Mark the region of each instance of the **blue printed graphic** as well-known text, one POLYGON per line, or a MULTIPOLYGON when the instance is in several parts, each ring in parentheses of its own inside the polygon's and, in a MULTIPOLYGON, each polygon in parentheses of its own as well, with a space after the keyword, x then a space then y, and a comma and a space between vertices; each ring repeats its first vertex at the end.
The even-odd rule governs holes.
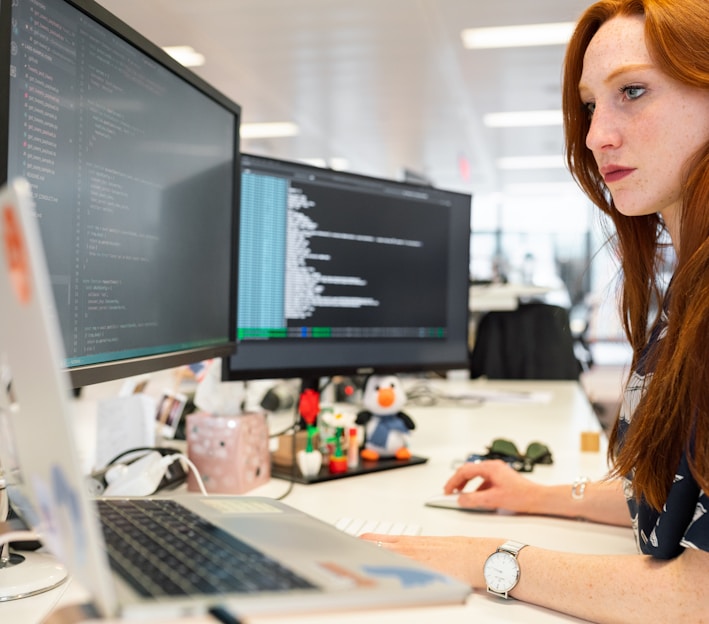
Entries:
POLYGON ((423 586, 438 583, 450 583, 449 579, 441 574, 419 570, 413 570, 408 568, 373 566, 366 566, 362 569, 370 576, 384 578, 388 577, 398 579, 402 586, 407 587, 423 586))

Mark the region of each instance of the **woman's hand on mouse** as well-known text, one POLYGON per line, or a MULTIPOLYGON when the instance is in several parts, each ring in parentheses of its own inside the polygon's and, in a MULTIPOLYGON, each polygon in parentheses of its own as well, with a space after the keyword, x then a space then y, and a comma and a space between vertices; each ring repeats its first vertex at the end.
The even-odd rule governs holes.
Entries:
POLYGON ((533 482, 521 474, 517 472, 502 460, 486 460, 479 462, 467 462, 459 467, 453 475, 449 478, 444 487, 444 493, 449 494, 459 493, 459 503, 462 507, 492 510, 501 509, 517 512, 528 513, 533 512, 541 492, 545 486, 533 482), (465 491, 465 486, 476 477, 482 477, 483 483, 473 491, 465 491))

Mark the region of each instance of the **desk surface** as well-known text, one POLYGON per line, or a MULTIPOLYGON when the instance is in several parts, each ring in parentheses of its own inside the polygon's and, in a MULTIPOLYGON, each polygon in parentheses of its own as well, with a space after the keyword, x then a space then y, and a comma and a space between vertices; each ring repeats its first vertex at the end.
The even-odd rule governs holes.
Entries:
POLYGON ((474 285, 469 288, 469 308, 471 312, 483 312, 495 310, 513 310, 518 307, 521 298, 541 297, 549 293, 552 289, 548 287, 525 284, 504 284, 493 283, 485 285, 474 285))
MULTIPOLYGON (((471 452, 483 451, 495 437, 511 438, 521 450, 531 441, 545 442, 553 453, 554 465, 537 465, 530 478, 545 483, 569 483, 580 474, 596 478, 606 474, 605 439, 599 452, 580 452, 580 438, 583 431, 601 431, 597 420, 580 386, 574 382, 492 382, 477 380, 472 382, 437 382, 437 388, 449 395, 472 397, 478 393, 490 393, 486 402, 479 404, 471 400, 444 400, 429 406, 407 405, 406 410, 416 423, 411 444, 413 452, 430 458, 426 464, 309 485, 295 484, 284 502, 331 523, 344 516, 381 520, 413 522, 422 526, 425 534, 448 535, 496 536, 503 540, 509 538, 557 550, 596 553, 636 553, 634 539, 629 529, 556 518, 469 512, 425 507, 424 500, 439 492, 453 469, 453 464, 471 452), (535 392, 535 396, 501 395, 497 391, 535 392)), ((448 623, 469 622, 576 622, 580 620, 515 601, 504 601, 475 591, 463 605, 367 612, 366 619, 370 624, 427 623, 441 618, 448 623)), ((0 620, 30 622, 40 620, 56 603, 69 604, 83 598, 82 589, 69 583, 67 587, 33 598, 0 605, 0 620)), ((334 614, 310 615, 300 617, 259 617, 248 621, 266 624, 294 623, 331 624, 334 614)), ((248 494, 279 497, 290 486, 285 480, 274 479, 248 494)), ((364 616, 361 612, 336 615, 338 624, 361 622, 364 616)), ((179 622, 214 622, 204 618, 181 620, 179 622)))

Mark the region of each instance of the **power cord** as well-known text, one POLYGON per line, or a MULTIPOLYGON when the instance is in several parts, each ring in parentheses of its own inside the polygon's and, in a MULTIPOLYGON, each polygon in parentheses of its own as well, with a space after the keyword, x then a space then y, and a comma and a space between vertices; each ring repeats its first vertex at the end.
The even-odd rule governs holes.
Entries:
POLYGON ((2 552, 2 556, 0 556, 0 563, 5 562, 10 558, 5 555, 10 543, 28 541, 34 541, 39 540, 38 534, 32 530, 12 528, 12 524, 8 522, 2 522, 0 525, 2 532, 0 532, 0 547, 2 552))
POLYGON ((197 466, 183 453, 177 450, 163 447, 134 447, 117 455, 101 469, 92 473, 89 479, 89 490, 92 495, 127 495, 132 496, 149 495, 161 489, 175 487, 186 480, 187 476, 182 462, 192 471, 201 493, 208 495, 197 466), (121 459, 127 457, 133 458, 127 463, 120 463, 121 459), (136 458, 132 457, 140 452, 144 453, 136 458), (177 468, 170 468, 176 464, 177 468), (175 464, 180 459, 181 463, 175 464))
POLYGON ((480 406, 485 403, 485 398, 481 396, 473 394, 462 394, 456 395, 443 392, 437 389, 428 381, 421 381, 405 389, 408 402, 414 405, 428 407, 443 403, 464 404, 468 407, 476 406, 480 406))
POLYGON ((198 487, 200 491, 203 495, 208 496, 209 494, 207 491, 200 473, 198 469, 194 463, 185 455, 181 453, 177 453, 168 457, 175 459, 173 461, 180 459, 185 462, 191 471, 197 483, 198 487))
MULTIPOLYGON (((198 468, 185 454, 173 449, 162 447, 135 447, 124 451, 115 456, 101 469, 93 472, 89 478, 89 490, 92 495, 97 496, 104 494, 137 496, 151 494, 156 491, 177 483, 167 485, 161 484, 155 486, 153 491, 148 491, 154 485, 155 473, 166 474, 170 467, 179 459, 191 470, 201 494, 207 496, 209 495, 198 468), (144 460, 147 464, 136 466, 130 475, 133 479, 133 484, 141 491, 137 492, 126 491, 121 493, 119 487, 112 487, 108 481, 121 479, 122 475, 133 463, 137 463, 144 460), (127 464, 119 464, 119 460, 143 452, 144 454, 127 464), (141 479, 141 470, 149 470, 153 476, 152 480, 141 479), (144 459, 154 451, 164 456, 159 460, 144 459)), ((296 433, 301 430, 298 405, 294 405, 293 422, 281 431, 268 436, 272 438, 291 434, 291 455, 293 459, 291 467, 291 473, 286 490, 278 496, 273 496, 274 500, 283 500, 291 493, 298 476, 296 458, 296 433)), ((330 383, 329 380, 320 391, 330 383)))
POLYGON ((292 425, 283 431, 290 432, 291 438, 291 472, 287 487, 285 491, 274 499, 277 500, 283 500, 293 491, 295 480, 297 474, 296 451, 297 447, 296 443, 297 437, 297 433, 300 429, 300 415, 297 403, 294 408, 294 419, 292 425))
POLYGON ((9 497, 6 490, 6 481, 4 477, 0 475, 0 521, 3 522, 8 519, 9 511, 9 497))
POLYGON ((6 481, 4 477, 0 476, 0 569, 7 565, 10 559, 9 547, 11 543, 18 542, 33 542, 39 540, 38 534, 34 531, 25 528, 19 529, 15 527, 14 523, 8 521, 9 511, 9 498, 6 487, 6 481))

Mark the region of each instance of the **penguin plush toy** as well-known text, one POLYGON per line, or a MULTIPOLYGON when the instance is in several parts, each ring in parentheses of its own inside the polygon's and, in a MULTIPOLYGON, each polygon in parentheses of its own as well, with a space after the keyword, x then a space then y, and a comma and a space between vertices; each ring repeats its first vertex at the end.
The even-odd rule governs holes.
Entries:
POLYGON ((411 455, 408 445, 411 430, 415 428, 413 420, 401 410, 407 399, 399 378, 394 375, 371 375, 365 382, 362 401, 364 409, 358 413, 356 423, 364 427, 364 447, 360 454, 362 458, 369 461, 375 461, 381 458, 409 459, 411 455))

